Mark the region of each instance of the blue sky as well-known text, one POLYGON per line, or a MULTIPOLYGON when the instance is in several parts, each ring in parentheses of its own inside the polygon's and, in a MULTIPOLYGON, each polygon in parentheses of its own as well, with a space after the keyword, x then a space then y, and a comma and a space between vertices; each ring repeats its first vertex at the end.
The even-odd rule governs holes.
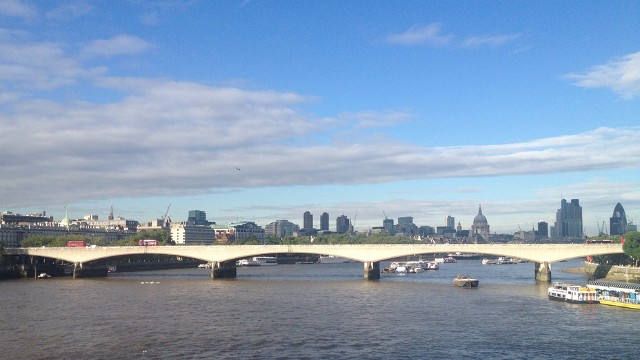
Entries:
POLYGON ((621 202, 631 220, 640 221, 640 4, 636 1, 538 1, 534 2, 496 1, 181 1, 5 1, 0 10, 0 210, 24 213, 45 211, 60 220, 67 204, 71 218, 95 213, 104 219, 113 205, 115 215, 144 222, 162 216, 169 205, 172 220, 186 220, 188 210, 201 209, 218 224, 245 219, 264 225, 282 218, 301 224, 303 211, 311 211, 318 227, 321 212, 329 212, 332 227, 342 213, 353 219, 358 230, 381 225, 383 217, 413 216, 416 225, 442 226, 448 214, 468 230, 480 204, 493 232, 506 233, 532 229, 540 219, 552 224, 561 199, 580 199, 586 235, 597 235, 598 225, 608 221, 617 202, 621 202))

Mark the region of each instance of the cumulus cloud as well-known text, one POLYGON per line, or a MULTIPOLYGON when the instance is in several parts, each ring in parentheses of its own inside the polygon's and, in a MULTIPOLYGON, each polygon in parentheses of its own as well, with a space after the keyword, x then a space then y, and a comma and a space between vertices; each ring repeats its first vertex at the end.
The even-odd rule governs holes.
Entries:
POLYGON ((388 43, 402 45, 418 45, 422 44, 437 45, 447 45, 451 40, 453 36, 442 34, 441 29, 441 24, 437 23, 433 23, 425 26, 418 26, 416 25, 402 33, 387 35, 386 40, 388 43))
POLYGON ((136 36, 121 34, 109 39, 103 39, 95 40, 86 46, 82 51, 83 55, 87 57, 107 57, 111 56, 135 54, 145 52, 153 47, 150 43, 136 36))
POLYGON ((48 42, 33 42, 23 38, 19 40, 17 34, 13 34, 9 40, 0 43, 0 81, 4 82, 5 87, 45 89, 52 89, 73 83, 80 77, 88 73, 79 62, 67 56, 62 45, 48 42))
MULTIPOLYGON (((303 185, 376 183, 429 178, 508 175, 626 168, 640 161, 639 129, 603 129, 563 137, 539 139, 517 144, 499 144, 491 146, 441 147, 422 147, 393 141, 369 143, 365 141, 336 145, 329 143, 308 145, 303 141, 330 131, 326 124, 350 127, 337 119, 316 119, 302 110, 308 98, 294 93, 213 87, 195 83, 130 78, 127 82, 128 96, 110 103, 73 102, 63 103, 47 100, 16 100, 10 112, 0 113, 3 124, 10 124, 0 135, 3 151, 0 195, 6 204, 30 203, 45 204, 55 201, 140 196, 203 194, 224 189, 303 185), (605 153, 601 149, 613 143, 617 145, 605 153), (238 177, 236 167, 242 167, 242 177, 238 177), (43 193, 29 190, 47 188, 43 193)), ((350 116, 368 126, 394 123, 405 116, 393 112, 383 113, 367 112, 350 116)), ((122 80, 105 78, 100 84, 123 84, 122 80)))
POLYGON ((608 88, 619 94, 625 98, 633 98, 640 95, 640 52, 636 52, 614 60, 602 65, 595 66, 586 72, 577 74, 567 74, 565 77, 574 81, 577 86, 588 88, 608 88))

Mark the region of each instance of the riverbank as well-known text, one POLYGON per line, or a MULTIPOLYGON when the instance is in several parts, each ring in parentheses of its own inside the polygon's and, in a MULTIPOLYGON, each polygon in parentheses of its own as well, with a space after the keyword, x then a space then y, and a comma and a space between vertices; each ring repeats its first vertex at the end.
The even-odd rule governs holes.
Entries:
POLYGON ((584 264, 584 272, 588 275, 590 279, 594 280, 598 279, 610 281, 616 281, 640 283, 640 268, 636 267, 617 265, 611 265, 594 263, 585 261, 584 264))

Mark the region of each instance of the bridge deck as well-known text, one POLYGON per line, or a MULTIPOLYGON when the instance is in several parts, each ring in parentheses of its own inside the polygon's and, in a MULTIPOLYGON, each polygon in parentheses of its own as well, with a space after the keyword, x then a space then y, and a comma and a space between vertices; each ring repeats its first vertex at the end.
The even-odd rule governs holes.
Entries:
POLYGON ((366 263, 386 260, 405 256, 427 254, 472 253, 511 257, 542 263, 548 263, 589 256, 622 253, 622 244, 358 244, 348 245, 220 245, 198 246, 142 246, 79 248, 75 247, 63 248, 5 248, 8 255, 27 255, 53 258, 75 263, 82 263, 95 260, 113 257, 144 254, 161 254, 188 257, 210 262, 221 262, 240 259, 254 256, 287 253, 332 255, 366 263))

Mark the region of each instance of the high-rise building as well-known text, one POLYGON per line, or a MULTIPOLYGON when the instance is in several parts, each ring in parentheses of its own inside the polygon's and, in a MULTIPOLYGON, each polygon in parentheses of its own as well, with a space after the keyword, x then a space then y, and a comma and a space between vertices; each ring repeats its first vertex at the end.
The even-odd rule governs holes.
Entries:
POLYGON ((276 236, 281 239, 290 236, 294 236, 295 233, 299 232, 299 226, 286 220, 278 220, 265 226, 265 235, 272 235, 276 236))
POLYGON ((455 229, 455 218, 451 216, 447 216, 446 219, 446 226, 451 229, 455 229))
POLYGON ((413 217, 409 216, 405 217, 398 217, 398 220, 396 228, 396 233, 402 233, 406 236, 410 236, 418 234, 419 231, 417 226, 413 222, 413 217))
POLYGON ((385 218, 383 221, 383 227, 387 233, 387 234, 392 235, 396 234, 395 233, 394 224, 394 220, 389 218, 385 218))
POLYGON ((187 222, 190 224, 195 225, 202 225, 204 226, 211 225, 211 222, 207 221, 206 217, 206 213, 205 211, 197 210, 190 210, 188 213, 188 218, 187 222))
POLYGON ((544 221, 540 221, 538 222, 537 239, 543 239, 548 237, 549 235, 548 223, 544 221))
POLYGON ((610 219, 610 235, 624 235, 628 230, 628 225, 626 216, 625 211, 621 204, 617 203, 613 211, 613 215, 610 219))
POLYGON ((303 215, 303 228, 307 230, 309 230, 313 229, 313 215, 308 211, 306 211, 303 215))
POLYGON ((350 222, 346 215, 342 215, 336 219, 336 232, 339 233, 346 233, 349 231, 350 227, 350 222))
POLYGON ((324 231, 328 231, 329 229, 329 215, 327 212, 323 212, 320 219, 320 230, 324 231))
POLYGON ((579 204, 579 199, 571 199, 570 203, 563 199, 561 201, 561 207, 556 211, 555 232, 555 237, 560 238, 582 238, 583 236, 582 208, 579 204))

